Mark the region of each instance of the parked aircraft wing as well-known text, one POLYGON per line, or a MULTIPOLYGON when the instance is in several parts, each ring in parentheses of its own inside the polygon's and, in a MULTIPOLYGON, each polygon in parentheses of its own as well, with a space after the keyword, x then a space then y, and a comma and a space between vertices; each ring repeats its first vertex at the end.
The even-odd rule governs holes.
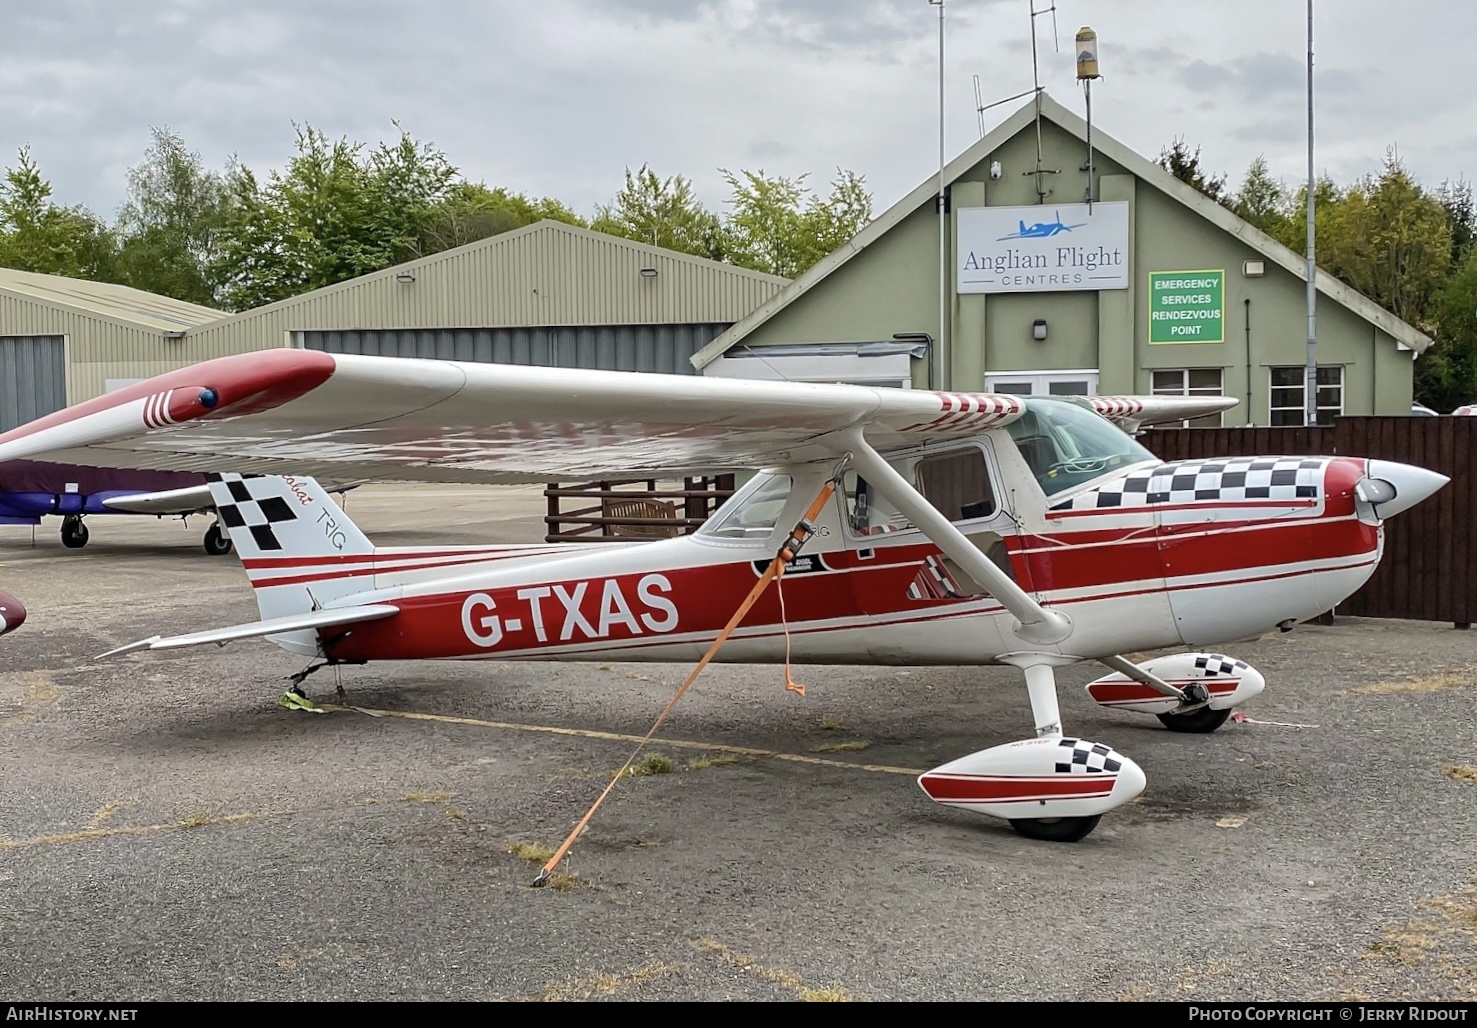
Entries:
POLYGON ((352 624, 389 617, 399 613, 399 608, 393 605, 375 604, 336 609, 324 609, 257 622, 171 637, 155 636, 116 648, 100 655, 99 659, 142 649, 171 649, 213 643, 223 645, 234 640, 352 624))
MULTIPOLYGON (((0 460, 36 456, 91 465, 314 476, 320 480, 373 479, 523 483, 578 479, 624 472, 661 476, 831 459, 844 450, 841 433, 860 426, 873 446, 883 449, 973 435, 1018 419, 1032 400, 1013 396, 549 368, 336 354, 286 348, 227 357, 177 370, 56 412, 0 436, 0 460)), ((1234 405, 1234 399, 1181 398, 1204 414, 1234 405)))

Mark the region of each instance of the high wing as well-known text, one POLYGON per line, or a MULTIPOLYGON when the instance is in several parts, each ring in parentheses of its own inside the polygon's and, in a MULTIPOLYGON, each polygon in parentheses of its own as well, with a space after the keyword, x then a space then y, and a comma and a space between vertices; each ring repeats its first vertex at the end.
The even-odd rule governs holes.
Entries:
MULTIPOLYGON (((978 434, 1020 418, 1032 400, 1011 396, 483 364, 278 349, 216 359, 149 379, 52 414, 0 435, 0 460, 39 456, 97 466, 315 476, 321 480, 371 479, 524 483, 579 479, 624 472, 666 476, 833 459, 847 448, 840 434, 861 427, 872 447, 886 449, 978 434)), ((1098 411, 1133 424, 1198 417, 1235 406, 1235 399, 1216 397, 1125 397, 1088 400, 1098 411)))

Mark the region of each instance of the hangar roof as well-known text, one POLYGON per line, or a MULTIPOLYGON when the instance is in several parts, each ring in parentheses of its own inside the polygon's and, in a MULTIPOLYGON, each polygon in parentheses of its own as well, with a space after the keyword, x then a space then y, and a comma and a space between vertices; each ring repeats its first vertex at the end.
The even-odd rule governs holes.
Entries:
POLYGON ((110 320, 132 326, 163 331, 184 331, 224 317, 222 312, 211 308, 159 295, 127 286, 0 268, 0 292, 22 299, 110 320))

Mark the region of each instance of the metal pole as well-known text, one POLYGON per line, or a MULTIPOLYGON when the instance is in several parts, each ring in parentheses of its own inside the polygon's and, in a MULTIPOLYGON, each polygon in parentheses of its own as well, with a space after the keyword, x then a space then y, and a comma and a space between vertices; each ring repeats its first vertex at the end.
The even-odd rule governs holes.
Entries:
POLYGON ((942 377, 947 384, 952 385, 952 338, 948 323, 948 278, 949 266, 947 248, 949 223, 945 195, 945 80, 944 56, 945 50, 945 0, 929 0, 930 4, 936 4, 939 11, 939 84, 938 88, 939 132, 939 162, 937 208, 939 231, 939 310, 940 318, 938 339, 943 345, 944 360, 942 377))
POLYGON ((1317 425, 1316 265, 1315 256, 1315 183, 1314 158, 1313 60, 1313 0, 1307 0, 1307 62, 1308 132, 1307 136, 1308 164, 1306 194, 1306 231, 1307 235, 1306 266, 1307 344, 1305 378, 1305 425, 1317 425))
POLYGON ((1087 162, 1087 175, 1086 202, 1090 215, 1094 198, 1093 183, 1093 152, 1091 134, 1091 118, 1090 79, 1084 79, 1084 86, 1086 109, 1086 126, 1088 155, 1087 162))

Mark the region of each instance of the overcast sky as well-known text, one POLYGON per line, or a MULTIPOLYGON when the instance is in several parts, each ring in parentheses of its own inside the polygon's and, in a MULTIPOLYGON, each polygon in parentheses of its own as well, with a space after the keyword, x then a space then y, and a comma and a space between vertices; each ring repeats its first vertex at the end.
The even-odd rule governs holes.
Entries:
MULTIPOLYGON (((480 0, 45 0, 0 0, 0 161, 28 143, 62 203, 82 203, 111 219, 154 125, 171 126, 215 168, 233 153, 258 171, 282 164, 292 153, 295 121, 367 142, 395 136, 392 120, 443 149, 469 179, 560 198, 584 215, 613 197, 627 165, 688 176, 710 208, 720 208, 727 194, 718 169, 759 168, 825 185, 839 165, 865 175, 880 212, 937 169, 938 145, 938 9, 921 0, 480 0)), ((1042 83, 1059 102, 1081 112, 1071 39, 1083 23, 1099 32, 1103 79, 1094 85, 1094 126, 1151 158, 1177 135, 1200 147, 1205 165, 1238 181, 1250 159, 1264 153, 1275 174, 1293 181, 1305 175, 1305 3, 1295 0, 1057 0, 1057 52, 1050 14, 1037 19, 1042 83)), ((1342 182, 1375 169, 1391 144, 1425 183, 1477 174, 1477 110, 1469 52, 1477 36, 1477 4, 1464 0, 1316 0, 1316 165, 1342 182)), ((1031 87, 1030 0, 948 0, 946 10, 947 149, 951 157, 978 138, 974 75, 987 103, 1031 87)), ((987 112, 987 128, 1018 106, 1018 100, 987 112)))

